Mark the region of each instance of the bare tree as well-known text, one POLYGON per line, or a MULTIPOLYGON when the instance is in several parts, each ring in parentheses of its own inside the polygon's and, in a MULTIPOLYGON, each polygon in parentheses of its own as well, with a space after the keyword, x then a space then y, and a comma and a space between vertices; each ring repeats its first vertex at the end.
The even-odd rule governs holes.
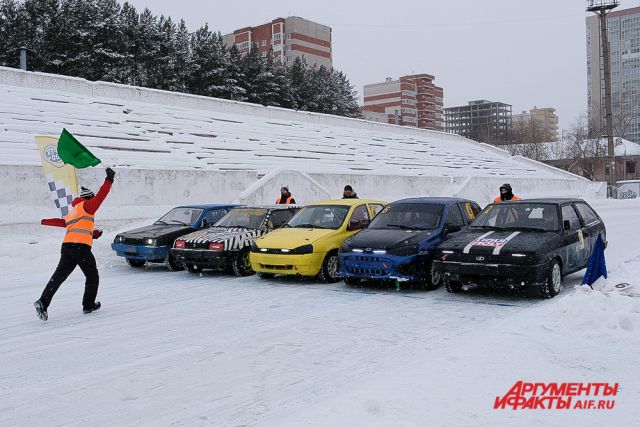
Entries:
POLYGON ((515 121, 512 126, 511 143, 507 150, 513 155, 519 155, 539 161, 549 160, 551 157, 549 151, 549 143, 553 137, 550 131, 538 120, 533 116, 530 118, 515 121))

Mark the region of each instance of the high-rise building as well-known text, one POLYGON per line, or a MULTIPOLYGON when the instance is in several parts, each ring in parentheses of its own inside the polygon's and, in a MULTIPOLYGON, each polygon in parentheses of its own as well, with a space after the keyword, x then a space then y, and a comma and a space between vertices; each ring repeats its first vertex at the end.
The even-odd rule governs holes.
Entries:
POLYGON ((271 48, 275 58, 286 64, 291 64, 297 57, 304 58, 309 66, 323 66, 332 68, 331 31, 330 27, 297 17, 289 17, 287 18, 277 18, 268 23, 254 27, 247 27, 236 30, 232 33, 223 36, 223 41, 228 48, 235 45, 241 54, 248 53, 254 44, 265 58, 271 48))
MULTIPOLYGON (((610 49, 612 104, 614 135, 623 138, 636 142, 640 142, 640 7, 614 11, 607 13, 607 26, 610 49)), ((594 15, 586 18, 587 71, 588 99, 589 112, 591 123, 601 129, 605 129, 604 84, 604 70, 600 32, 599 16, 594 15)))
POLYGON ((444 130, 443 102, 443 89, 433 84, 434 76, 427 74, 416 74, 400 77, 397 81, 387 77, 386 82, 365 85, 363 89, 364 104, 362 108, 363 115, 370 120, 434 130, 444 130))
POLYGON ((524 111, 520 114, 512 114, 512 128, 515 132, 519 127, 535 126, 537 132, 541 134, 538 139, 542 142, 546 142, 557 141, 559 138, 559 121, 554 108, 534 108, 529 111, 524 111))
POLYGON ((474 140, 494 144, 501 144, 508 143, 510 139, 512 111, 512 106, 504 103, 485 100, 477 100, 473 101, 468 101, 469 105, 445 108, 446 126, 447 133, 455 133, 474 140))

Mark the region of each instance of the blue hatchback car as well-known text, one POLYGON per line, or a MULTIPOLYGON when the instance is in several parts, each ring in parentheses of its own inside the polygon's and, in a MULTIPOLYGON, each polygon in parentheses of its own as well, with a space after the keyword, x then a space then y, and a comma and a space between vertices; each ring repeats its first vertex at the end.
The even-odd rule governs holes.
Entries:
POLYGON ((470 223, 481 210, 480 206, 474 201, 458 198, 425 197, 398 200, 388 205, 379 212, 366 229, 347 239, 340 248, 339 256, 341 273, 346 283, 353 285, 363 280, 374 280, 408 282, 426 289, 436 289, 441 281, 438 273, 432 269, 433 256, 437 247, 452 233, 459 231, 470 223))
POLYGON ((170 255, 170 250, 176 238, 198 230, 212 226, 232 209, 239 205, 221 204, 206 204, 204 205, 195 205, 179 206, 174 208, 151 225, 121 233, 116 236, 111 246, 118 256, 125 257, 128 264, 133 267, 143 267, 147 262, 160 263, 166 262, 171 270, 181 270, 185 267, 170 255))

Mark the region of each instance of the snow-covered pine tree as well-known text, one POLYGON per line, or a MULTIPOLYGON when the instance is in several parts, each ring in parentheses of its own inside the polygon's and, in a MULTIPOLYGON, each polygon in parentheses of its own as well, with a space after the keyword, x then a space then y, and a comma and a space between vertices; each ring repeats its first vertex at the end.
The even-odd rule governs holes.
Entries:
POLYGON ((192 70, 192 62, 190 46, 190 34, 183 19, 182 18, 178 25, 175 33, 173 42, 175 47, 174 58, 175 68, 174 66, 175 78, 171 90, 182 92, 188 92, 188 80, 192 70))
POLYGON ((260 78, 263 68, 263 60, 256 45, 252 44, 249 52, 243 56, 240 63, 244 76, 244 78, 241 84, 244 88, 246 92, 247 102, 259 104, 263 98, 263 92, 265 88, 261 86, 260 78))
POLYGON ((191 41, 192 63, 193 68, 189 81, 189 92, 194 94, 217 97, 221 96, 225 89, 225 70, 224 66, 225 60, 225 54, 221 35, 210 31, 206 23, 205 26, 198 29, 192 36, 191 41))
POLYGON ((306 85, 307 73, 308 72, 305 60, 298 57, 296 57, 293 63, 288 70, 288 77, 292 102, 292 108, 299 110, 308 110, 306 100, 309 98, 306 85))
POLYGON ((101 80, 121 83, 120 77, 122 73, 121 68, 127 55, 124 46, 123 40, 124 36, 121 30, 119 19, 120 15, 120 6, 117 0, 96 0, 96 18, 93 22, 94 26, 91 31, 94 35, 93 42, 93 46, 87 46, 91 59, 87 72, 84 76, 91 80, 101 80))
POLYGON ((156 72, 158 65, 158 61, 160 41, 160 37, 158 29, 158 21, 148 8, 146 8, 139 16, 138 62, 139 66, 139 72, 136 77, 137 85, 148 87, 154 87, 156 80, 156 72))
POLYGON ((141 43, 141 36, 139 20, 139 16, 134 6, 125 1, 121 9, 119 17, 119 26, 123 35, 122 48, 123 59, 118 80, 123 83, 132 85, 139 84, 140 63, 139 63, 141 43))
POLYGON ((176 53, 175 36, 176 30, 175 25, 170 17, 165 17, 161 15, 157 23, 158 29, 158 42, 156 62, 157 66, 149 85, 155 88, 165 90, 174 90, 177 85, 176 64, 176 53))
POLYGON ((24 4, 13 0, 2 0, 0 3, 0 65, 15 67, 19 67, 19 55, 18 48, 22 46, 30 47, 33 36, 30 32, 28 16, 24 4))
POLYGON ((239 101, 245 101, 247 100, 245 87, 243 87, 241 83, 244 79, 244 73, 241 64, 241 56, 236 46, 234 45, 229 49, 225 49, 224 62, 225 66, 224 79, 224 87, 221 96, 222 98, 239 101))

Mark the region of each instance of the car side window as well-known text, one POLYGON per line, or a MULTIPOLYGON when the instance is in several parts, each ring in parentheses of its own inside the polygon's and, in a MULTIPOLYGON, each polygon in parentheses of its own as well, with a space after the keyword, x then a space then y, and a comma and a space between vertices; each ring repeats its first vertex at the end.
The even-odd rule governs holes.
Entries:
POLYGON ((363 226, 369 222, 369 214, 366 205, 360 205, 355 208, 351 216, 350 221, 358 221, 359 225, 363 226))
POLYGON ((472 222, 480 211, 479 206, 471 202, 465 202, 460 204, 460 207, 464 215, 465 222, 468 223, 472 222))
POLYGON ((575 205, 583 219, 585 225, 590 225, 594 223, 599 221, 599 218, 595 212, 587 204, 583 203, 578 203, 575 205))
POLYGON ((465 225, 462 215, 459 208, 457 204, 450 205, 445 224, 449 224, 459 226, 461 227, 465 225))
POLYGON ((204 221, 206 221, 206 226, 210 226, 209 227, 213 225, 221 219, 227 212, 227 210, 223 209, 215 209, 207 212, 205 215, 204 221))
POLYGON ((280 210, 272 212, 269 221, 269 228, 278 228, 280 227, 293 216, 293 212, 288 209, 286 210, 280 210))
POLYGON ((562 212, 563 224, 567 219, 570 224, 570 231, 579 230, 582 226, 579 218, 572 205, 566 205, 562 207, 562 212))
POLYGON ((370 214, 371 218, 375 217, 383 208, 384 206, 380 204, 369 204, 370 211, 371 215, 370 214))

